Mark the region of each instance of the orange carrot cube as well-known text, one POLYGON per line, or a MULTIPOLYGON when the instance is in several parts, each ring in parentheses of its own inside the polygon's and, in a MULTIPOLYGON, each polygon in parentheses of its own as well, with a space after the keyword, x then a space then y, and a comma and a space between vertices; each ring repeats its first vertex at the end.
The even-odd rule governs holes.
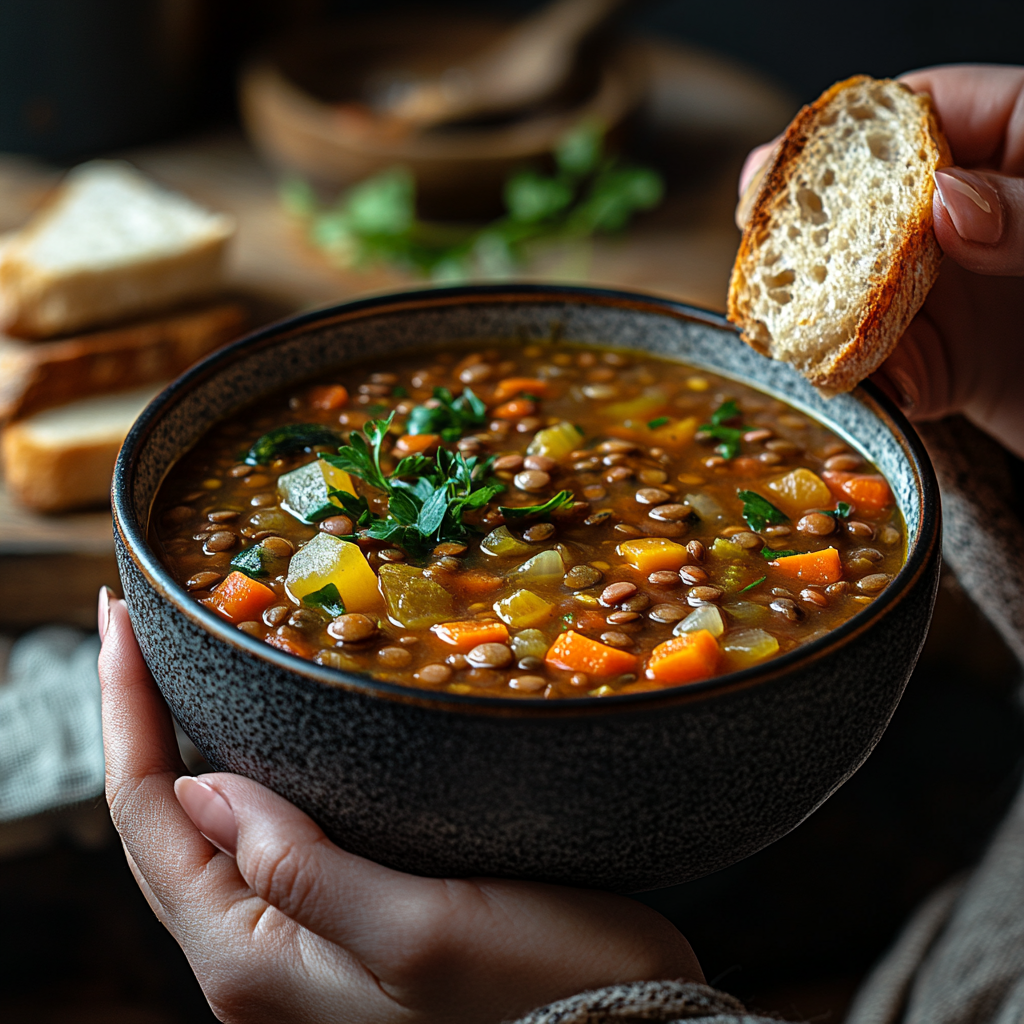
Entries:
POLYGON ((234 571, 223 580, 211 593, 209 597, 203 599, 200 603, 212 610, 228 621, 236 625, 242 622, 258 620, 262 614, 277 598, 276 592, 239 571, 234 571))
POLYGON ((590 639, 570 629, 561 634, 547 652, 545 662, 553 667, 598 676, 616 675, 636 671, 638 659, 632 654, 590 639))
POLYGON ((876 516, 895 503, 895 498, 888 484, 882 476, 877 474, 866 474, 834 470, 824 472, 823 477, 833 495, 839 500, 846 500, 853 504, 858 513, 868 516, 876 516))
POLYGON ((666 685, 676 685, 694 682, 713 676, 720 662, 721 651, 715 638, 706 629, 687 633, 666 641, 654 648, 647 663, 646 677, 666 685))
POLYGON ((830 547, 822 550, 797 554, 779 558, 768 563, 785 576, 811 584, 830 584, 842 579, 842 567, 839 554, 836 548, 830 547))
POLYGON ((309 401, 312 408, 324 411, 330 411, 344 407, 348 403, 349 395, 347 389, 339 384, 331 384, 312 387, 309 392, 309 401))
POLYGON ((521 377, 505 378, 497 384, 491 399, 499 403, 518 396, 525 395, 542 398, 547 395, 549 387, 547 382, 539 379, 521 377))
POLYGON ((442 641, 453 646, 462 651, 467 651, 480 644, 489 643, 507 644, 509 640, 509 633, 504 623, 489 621, 474 621, 456 621, 441 623, 432 627, 432 631, 442 641))

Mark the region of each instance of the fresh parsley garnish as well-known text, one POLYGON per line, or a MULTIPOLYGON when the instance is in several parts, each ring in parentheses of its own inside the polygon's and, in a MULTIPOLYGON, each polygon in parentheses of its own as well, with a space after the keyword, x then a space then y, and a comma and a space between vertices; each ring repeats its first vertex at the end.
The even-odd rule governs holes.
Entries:
POLYGON ((469 387, 456 399, 447 388, 436 387, 433 394, 436 405, 420 405, 413 408, 406 423, 406 432, 412 435, 423 434, 435 434, 449 442, 457 440, 465 434, 487 424, 487 409, 485 404, 469 387))
POLYGON ((272 430, 258 439, 250 448, 244 459, 245 463, 251 465, 268 465, 273 459, 286 455, 308 450, 320 445, 339 445, 343 439, 339 433, 321 424, 306 423, 304 424, 286 424, 272 430))
POLYGON ((322 588, 306 595, 303 599, 303 603, 309 607, 322 611, 332 618, 345 614, 345 607, 335 584, 329 583, 322 588))
POLYGON ((651 420, 647 424, 648 429, 654 430, 664 426, 671 422, 669 417, 665 416, 661 416, 651 420))
POLYGON ((725 458, 730 460, 739 456, 742 437, 747 428, 743 427, 730 427, 726 425, 730 420, 737 419, 742 414, 735 400, 730 399, 723 403, 712 413, 711 422, 700 426, 699 432, 715 438, 721 442, 716 448, 717 452, 725 458))
POLYGON ((265 548, 255 544, 255 546, 242 550, 231 559, 230 566, 253 579, 261 579, 269 576, 269 572, 264 563, 271 557, 265 548))
POLYGON ((482 460, 475 456, 467 459, 462 453, 439 449, 433 459, 418 454, 404 457, 388 472, 381 465, 381 449, 393 419, 393 414, 386 420, 366 422, 362 433, 353 431, 346 446, 339 449, 336 455, 324 454, 320 456, 331 465, 357 476, 374 489, 384 492, 388 500, 387 514, 383 517, 372 511, 365 497, 332 489, 331 494, 370 536, 402 547, 415 557, 423 555, 429 546, 438 542, 460 540, 470 532, 463 519, 464 513, 483 507, 505 488, 490 475, 493 458, 482 460))
POLYGON ((738 593, 743 593, 753 589, 763 583, 767 580, 767 576, 765 575, 744 587, 738 593))
POLYGON ((790 549, 772 549, 765 545, 761 550, 761 556, 765 559, 770 561, 776 559, 790 557, 799 553, 798 551, 790 549))
POLYGON ((547 515, 552 512, 572 504, 575 500, 573 492, 569 490, 562 490, 547 501, 539 505, 514 507, 499 506, 498 510, 505 519, 537 518, 547 515))
POLYGON ((397 398, 404 398, 408 397, 409 391, 403 386, 399 385, 394 387, 392 391, 393 396, 397 398))
POLYGON ((743 517, 752 531, 759 532, 770 524, 780 524, 789 520, 788 516, 760 495, 749 490, 738 490, 737 495, 743 502, 743 517))
POLYGON ((835 510, 823 510, 825 514, 829 515, 838 521, 841 518, 845 519, 849 517, 852 512, 852 506, 845 502, 838 502, 835 510))

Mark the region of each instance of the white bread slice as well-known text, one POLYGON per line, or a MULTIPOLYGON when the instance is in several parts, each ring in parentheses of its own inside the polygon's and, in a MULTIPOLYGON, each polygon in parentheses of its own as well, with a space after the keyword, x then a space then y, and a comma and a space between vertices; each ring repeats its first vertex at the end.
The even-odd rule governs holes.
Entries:
POLYGON ((108 393, 172 378, 219 345, 240 335, 248 322, 245 308, 229 301, 56 341, 29 342, 0 335, 0 423, 18 418, 89 395, 108 393))
POLYGON ((928 96, 915 94, 897 81, 858 76, 833 85, 815 103, 802 109, 787 129, 757 183, 732 274, 727 316, 740 327, 743 339, 763 353, 792 364, 824 393, 849 391, 887 359, 924 300, 937 275, 942 256, 932 228, 933 171, 951 162, 948 147, 935 119, 928 96))
POLYGON ((231 217, 210 213, 184 197, 160 187, 125 162, 95 160, 71 171, 45 208, 0 251, 0 315, 7 330, 19 336, 45 338, 83 329, 215 292, 222 284, 222 256, 235 227, 231 217))
POLYGON ((37 511, 52 512, 98 504, 107 500, 116 456, 133 422, 162 386, 149 386, 112 395, 90 397, 38 413, 9 425, 0 439, 5 479, 10 491, 19 502, 37 511))

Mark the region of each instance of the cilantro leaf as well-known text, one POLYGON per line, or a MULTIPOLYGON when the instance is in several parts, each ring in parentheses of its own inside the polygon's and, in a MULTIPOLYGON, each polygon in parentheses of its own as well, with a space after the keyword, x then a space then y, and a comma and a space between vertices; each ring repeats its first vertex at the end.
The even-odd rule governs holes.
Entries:
POLYGON ((648 429, 654 430, 666 425, 671 422, 670 418, 666 416, 660 416, 648 422, 647 425, 648 429))
POLYGON ((738 593, 743 593, 753 589, 763 583, 767 580, 767 576, 762 576, 762 577, 742 588, 738 593))
POLYGON ((790 557, 799 553, 798 551, 790 549, 772 549, 765 545, 761 550, 761 556, 765 559, 771 561, 775 559, 790 557))
POLYGON ((267 465, 275 458, 305 450, 309 450, 318 445, 339 445, 342 441, 342 436, 335 431, 321 424, 306 423, 304 424, 286 424, 269 431, 254 442, 244 458, 245 463, 251 465, 267 465))
POLYGON ((406 423, 406 432, 412 435, 431 433, 440 435, 445 441, 453 441, 487 423, 487 406, 468 386, 459 397, 455 398, 449 389, 437 386, 434 390, 434 405, 418 405, 412 409, 406 423))
POLYGON ((747 490, 737 490, 737 496, 744 502, 743 516, 751 530, 758 532, 762 530, 769 524, 780 524, 789 520, 788 516, 757 493, 747 490))
POLYGON ((513 507, 499 506, 498 512, 507 519, 539 518, 573 503, 575 499, 573 492, 569 490, 562 490, 541 505, 513 507))
POLYGON ((241 551, 231 559, 230 566, 253 579, 259 579, 266 578, 270 574, 264 563, 272 557, 266 549, 259 545, 256 545, 241 551))
POLYGON ((303 597, 303 603, 312 608, 321 610, 332 618, 345 614, 345 606, 335 584, 329 583, 322 588, 303 597))

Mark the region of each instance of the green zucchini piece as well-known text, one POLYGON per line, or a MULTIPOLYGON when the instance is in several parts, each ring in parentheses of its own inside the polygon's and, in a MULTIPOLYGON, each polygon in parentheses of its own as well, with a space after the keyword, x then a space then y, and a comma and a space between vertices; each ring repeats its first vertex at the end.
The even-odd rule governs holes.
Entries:
POLYGON ((344 440, 339 433, 321 424, 310 424, 286 424, 272 430, 258 439, 249 450, 244 461, 250 465, 268 465, 273 459, 301 451, 307 451, 319 445, 343 446, 344 440))

